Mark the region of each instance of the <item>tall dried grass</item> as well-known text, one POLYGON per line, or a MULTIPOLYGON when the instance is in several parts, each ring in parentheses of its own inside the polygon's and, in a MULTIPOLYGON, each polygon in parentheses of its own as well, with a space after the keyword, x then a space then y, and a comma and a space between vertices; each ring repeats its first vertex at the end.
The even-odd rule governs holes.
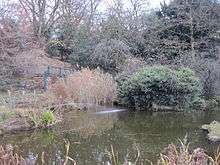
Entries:
MULTIPOLYGON (((22 156, 15 152, 14 147, 12 145, 8 144, 9 145, 1 146, 0 147, 0 165, 23 165, 38 164, 37 161, 37 159, 30 160, 28 159, 24 159, 22 156)), ((68 165, 66 164, 76 165, 77 163, 73 158, 69 157, 70 142, 66 140, 64 140, 65 144, 65 154, 64 158, 60 158, 64 161, 62 161, 57 165, 68 165)), ((46 165, 44 155, 44 151, 41 156, 41 165, 46 165)))
POLYGON ((86 68, 69 76, 69 77, 65 79, 61 79, 57 82, 51 86, 50 91, 52 91, 55 95, 55 96, 63 101, 69 99, 75 102, 85 103, 102 104, 108 104, 113 102, 116 97, 116 83, 111 75, 107 73, 103 73, 100 69, 91 70, 86 68))
MULTIPOLYGON (((189 143, 180 140, 180 145, 176 145, 172 144, 168 145, 169 146, 164 149, 163 153, 161 153, 157 163, 155 163, 155 165, 202 165, 220 165, 220 149, 218 148, 216 152, 213 156, 209 156, 205 151, 205 150, 201 148, 197 148, 193 150, 190 151, 189 147, 189 143)), ((114 150, 112 144, 110 150, 107 150, 106 153, 109 159, 109 165, 143 165, 147 164, 154 165, 154 163, 151 161, 147 159, 142 159, 142 157, 141 153, 138 147, 136 145, 135 150, 137 151, 137 155, 135 159, 133 159, 129 158, 129 161, 125 160, 121 160, 119 157, 119 153, 118 152, 114 150)))
POLYGON ((220 151, 218 147, 218 149, 214 156, 212 157, 206 154, 204 149, 202 148, 198 148, 194 149, 191 153, 189 150, 189 143, 185 143, 181 141, 180 142, 180 147, 175 146, 177 145, 172 144, 168 145, 167 149, 166 147, 163 154, 160 154, 160 158, 158 161, 158 165, 209 165, 219 165, 220 163, 220 151))
POLYGON ((27 165, 27 163, 25 159, 21 156, 15 153, 14 154, 13 147, 10 145, 6 145, 3 147, 4 146, 0 146, 0 164, 3 165, 27 165))

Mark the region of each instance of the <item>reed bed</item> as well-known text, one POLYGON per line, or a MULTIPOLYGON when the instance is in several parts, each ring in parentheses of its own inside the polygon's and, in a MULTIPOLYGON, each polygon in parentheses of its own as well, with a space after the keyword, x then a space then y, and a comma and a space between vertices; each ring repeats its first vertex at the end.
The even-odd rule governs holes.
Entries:
POLYGON ((57 82, 51 86, 50 90, 56 97, 62 101, 69 100, 76 102, 84 103, 103 104, 109 104, 113 103, 116 97, 116 83, 112 76, 110 74, 102 72, 100 69, 91 70, 87 68, 86 69, 82 69, 82 70, 71 75, 64 79, 61 79, 57 82))
MULTIPOLYGON (((36 165, 40 164, 43 165, 47 165, 44 156, 44 151, 41 155, 41 159, 38 161, 40 161, 38 164, 37 160, 30 161, 24 158, 19 154, 15 152, 14 147, 12 145, 8 144, 9 145, 1 146, 0 147, 0 165, 31 165, 36 164, 36 165)), ((73 158, 69 157, 70 142, 65 140, 64 139, 65 145, 65 155, 60 164, 58 165, 65 165, 69 164, 74 165, 78 164, 76 162, 73 158)))
MULTIPOLYGON (((209 156, 205 151, 205 150, 201 148, 197 148, 193 150, 189 150, 189 143, 187 143, 180 141, 180 143, 178 146, 173 144, 168 145, 160 155, 158 160, 155 164, 160 165, 220 165, 220 148, 218 147, 217 151, 212 155, 214 156, 209 156)), ((135 149, 137 153, 135 158, 124 161, 120 160, 119 157, 119 153, 114 149, 112 145, 111 145, 109 150, 106 151, 106 155, 108 156, 110 165, 148 165, 146 164, 154 165, 152 161, 145 159, 141 156, 141 152, 137 146, 135 149)))

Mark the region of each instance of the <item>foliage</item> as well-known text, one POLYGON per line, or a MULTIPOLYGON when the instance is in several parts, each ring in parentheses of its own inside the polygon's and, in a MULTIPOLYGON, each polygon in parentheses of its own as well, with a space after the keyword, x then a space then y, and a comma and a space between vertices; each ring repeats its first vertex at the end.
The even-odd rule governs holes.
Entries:
POLYGON ((87 26, 83 24, 75 27, 71 25, 68 24, 68 22, 65 22, 60 25, 61 27, 61 29, 58 34, 61 41, 65 44, 69 51, 68 53, 67 51, 68 58, 68 62, 75 65, 79 65, 79 67, 91 67, 93 63, 91 63, 91 56, 94 49, 94 47, 97 43, 97 38, 92 36, 94 35, 91 33, 90 32, 87 26))
POLYGON ((138 109, 143 109, 148 107, 152 107, 153 104, 171 106, 176 106, 180 107, 185 106, 198 97, 201 93, 201 87, 199 79, 195 75, 193 71, 187 68, 183 68, 178 70, 173 70, 163 66, 150 66, 144 68, 127 78, 120 82, 118 88, 117 92, 121 102, 122 103, 129 106, 134 106, 138 109))
POLYGON ((162 30, 157 34, 161 42, 167 42, 164 43, 163 52, 166 54, 167 58, 182 58, 182 56, 188 52, 190 52, 190 58, 196 58, 192 56, 203 56, 213 58, 217 55, 216 44, 217 44, 216 40, 213 40, 213 35, 217 32, 219 28, 219 24, 216 22, 219 22, 219 6, 216 1, 204 0, 187 1, 179 0, 175 0, 168 4, 165 3, 161 5, 161 11, 157 12, 158 19, 162 22, 158 28, 162 30))
POLYGON ((69 76, 65 81, 61 79, 61 80, 51 86, 51 92, 55 94, 57 98, 62 100, 63 101, 70 100, 75 102, 86 103, 90 103, 103 104, 112 103, 114 100, 116 96, 116 83, 111 75, 103 72, 99 69, 92 70, 88 69, 81 69, 83 70, 77 72, 72 75, 69 76))
POLYGON ((219 107, 220 104, 220 97, 218 96, 217 96, 213 98, 217 103, 219 107))
MULTIPOLYGON (((92 1, 88 0, 82 1, 78 0, 64 1, 59 0, 51 4, 45 0, 39 0, 39 4, 46 4, 38 6, 30 0, 19 0, 10 5, 7 3, 0 4, 0 10, 1 14, 0 19, 0 37, 1 41, 0 52, 0 64, 1 68, 0 75, 1 80, 0 84, 11 86, 9 79, 14 81, 15 73, 19 72, 14 56, 21 54, 24 49, 31 49, 35 46, 40 49, 47 47, 48 52, 54 56, 61 56, 61 59, 81 68, 94 68, 99 67, 105 71, 114 74, 122 71, 121 66, 125 65, 127 58, 140 58, 149 65, 168 65, 173 68, 184 67, 188 67, 194 70, 197 76, 200 77, 203 84, 203 94, 209 99, 219 93, 216 89, 220 89, 218 81, 220 80, 219 71, 220 62, 219 52, 220 32, 219 34, 220 5, 219 1, 211 0, 197 0, 193 1, 175 0, 165 3, 161 3, 161 9, 148 11, 146 8, 146 3, 141 0, 130 1, 124 4, 119 1, 116 1, 110 5, 108 10, 98 13, 99 6, 101 1, 97 0, 92 1), (48 46, 40 39, 49 41, 48 46), (128 9, 126 5, 130 6, 128 9), (33 8, 33 10, 28 9, 33 8)), ((25 69, 25 65, 21 65, 20 70, 25 69)))
MULTIPOLYGON (((142 0, 129 1, 126 3, 122 3, 118 0, 110 4, 108 10, 99 12, 100 0, 88 0, 82 1, 78 0, 62 1, 59 0, 51 4, 45 0, 39 0, 39 3, 44 5, 39 6, 30 0, 18 0, 11 5, 5 1, 0 7, 1 16, 0 17, 0 37, 1 41, 0 52, 2 55, 0 59, 0 65, 2 69, 0 72, 1 84, 8 84, 8 80, 15 76, 13 71, 17 72, 18 70, 15 66, 13 57, 27 48, 32 50, 33 46, 47 48, 49 53, 56 56, 61 56, 61 59, 74 65, 78 65, 81 68, 94 68, 99 67, 105 71, 114 74, 121 71, 121 66, 123 66, 128 57, 135 58, 140 58, 149 65, 169 65, 174 68, 183 67, 188 67, 194 70, 197 76, 200 77, 203 84, 203 94, 209 99, 219 93, 220 89, 218 81, 220 80, 219 71, 219 50, 220 32, 219 34, 220 5, 219 1, 213 0, 196 0, 192 1, 178 0, 174 0, 167 3, 161 3, 161 8, 154 10, 148 10, 146 2, 142 0), (48 45, 45 45, 44 39, 47 41, 48 45), (33 8, 33 10, 28 9, 33 8)), ((26 67, 22 65, 21 70, 26 67)))
POLYGON ((93 53, 92 58, 95 67, 99 67, 105 71, 114 73, 119 71, 119 66, 124 64, 126 59, 131 55, 130 51, 128 46, 119 40, 111 39, 109 40, 103 40, 98 44, 96 46, 93 53))
POLYGON ((46 112, 43 112, 41 117, 42 121, 42 124, 46 126, 47 126, 53 123, 54 121, 55 123, 55 117, 53 113, 54 112, 48 111, 44 111, 46 112))
POLYGON ((206 107, 210 109, 215 109, 213 108, 219 107, 219 105, 218 101, 213 98, 212 99, 206 100, 206 107))
POLYGON ((68 58, 68 57, 70 50, 68 50, 63 42, 58 40, 51 40, 47 45, 46 50, 48 54, 52 57, 60 57, 62 61, 63 60, 67 60, 68 58))
POLYGON ((198 110, 205 110, 203 109, 207 108, 207 104, 206 100, 205 100, 202 98, 198 98, 200 97, 197 98, 192 101, 192 106, 191 104, 190 108, 198 110))

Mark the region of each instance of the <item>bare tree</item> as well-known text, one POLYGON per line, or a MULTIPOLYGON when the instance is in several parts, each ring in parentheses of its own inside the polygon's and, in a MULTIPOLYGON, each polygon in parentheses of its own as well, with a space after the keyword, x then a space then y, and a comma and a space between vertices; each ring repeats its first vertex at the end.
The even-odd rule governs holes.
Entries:
POLYGON ((62 0, 19 0, 20 4, 27 14, 27 16, 32 24, 34 31, 34 35, 39 38, 43 37, 47 33, 49 32, 57 20, 60 18, 59 9, 61 1, 62 0))

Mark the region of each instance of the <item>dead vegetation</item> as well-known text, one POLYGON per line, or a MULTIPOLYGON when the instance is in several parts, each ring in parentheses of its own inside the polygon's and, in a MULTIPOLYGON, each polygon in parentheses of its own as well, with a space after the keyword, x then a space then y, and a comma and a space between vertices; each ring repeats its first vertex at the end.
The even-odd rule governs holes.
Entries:
POLYGON ((60 79, 58 82, 51 86, 50 90, 56 97, 62 101, 69 100, 73 101, 74 102, 86 103, 103 104, 111 104, 115 100, 116 94, 116 83, 111 75, 107 73, 104 73, 99 69, 92 70, 88 69, 82 69, 82 70, 73 74, 69 76, 65 79, 60 79))
POLYGON ((42 128, 48 128, 52 126, 58 122, 62 120, 62 115, 58 112, 60 111, 55 111, 55 108, 59 108, 59 106, 55 105, 57 100, 56 101, 52 94, 48 93, 38 93, 34 92, 34 93, 13 92, 9 91, 8 94, 2 95, 0 97, 0 114, 1 112, 0 118, 1 122, 0 127, 0 134, 2 134, 21 131, 25 131, 37 129, 42 128), (54 113, 50 112, 51 107, 53 107, 54 109, 54 113))
POLYGON ((31 77, 35 76, 37 74, 43 74, 45 70, 46 70, 48 66, 52 67, 63 68, 71 68, 71 64, 65 62, 59 61, 61 60, 49 58, 49 56, 44 50, 40 49, 30 49, 32 50, 28 50, 24 51, 16 56, 15 59, 17 66, 18 69, 23 71, 23 73, 22 74, 26 76, 31 77))
POLYGON ((208 155, 203 148, 197 148, 190 152, 189 148, 189 144, 185 144, 182 142, 180 142, 180 146, 178 148, 176 145, 172 144, 168 145, 168 147, 164 149, 164 153, 162 154, 160 154, 160 158, 158 162, 159 165, 209 165, 219 165, 220 163, 220 154, 219 147, 213 157, 208 155))
MULTIPOLYGON (((30 160, 23 158, 20 154, 16 153, 16 152, 13 146, 9 144, 10 145, 0 146, 0 164, 3 165, 23 165, 38 164, 37 161, 38 160, 32 160, 30 163, 30 160)), ((70 142, 65 140, 64 139, 65 145, 65 157, 64 157, 59 165, 68 165, 66 164, 71 163, 72 165, 76 165, 76 161, 73 158, 69 157, 70 142)), ((41 156, 41 161, 40 159, 41 165, 45 165, 44 151, 41 156)))
MULTIPOLYGON (((156 164, 159 165, 219 165, 220 163, 220 151, 218 147, 217 151, 214 154, 213 156, 208 155, 203 148, 197 148, 193 150, 190 150, 189 145, 189 143, 187 143, 180 141, 179 145, 176 145, 172 144, 168 145, 160 155, 160 156, 156 164)), ((136 146, 134 149, 137 153, 135 158, 124 161, 124 162, 120 160, 119 155, 119 153, 114 149, 112 145, 111 144, 110 150, 107 150, 106 153, 109 159, 110 165, 143 165, 148 164, 152 165, 154 164, 152 161, 148 160, 143 160, 139 148, 136 146)))

